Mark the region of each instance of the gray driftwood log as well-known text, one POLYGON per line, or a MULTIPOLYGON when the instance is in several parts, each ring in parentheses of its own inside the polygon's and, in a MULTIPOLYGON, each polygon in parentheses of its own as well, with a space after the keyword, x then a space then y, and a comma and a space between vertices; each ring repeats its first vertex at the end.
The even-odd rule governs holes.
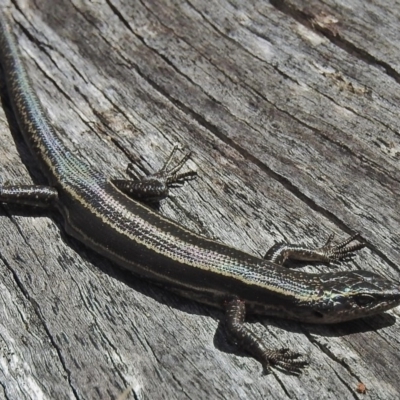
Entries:
MULTIPOLYGON (((358 231, 367 245, 353 261, 336 269, 367 269, 399 281, 400 183, 400 62, 399 33, 400 3, 396 1, 354 1, 172 0, 1 0, 1 12, 10 11, 19 43, 36 91, 57 130, 72 151, 113 177, 122 177, 127 163, 133 162, 139 175, 159 168, 176 142, 195 152, 190 166, 199 169, 199 179, 174 192, 174 197, 162 203, 161 212, 194 230, 260 256, 276 241, 322 243, 331 231, 341 238, 358 231)), ((259 363, 226 343, 223 330, 217 330, 223 313, 176 296, 133 277, 64 234, 60 217, 54 212, 33 212, 4 205, 0 206, 0 399, 358 399, 393 399, 399 397, 400 334, 399 309, 373 318, 335 326, 311 326, 270 318, 251 319, 253 329, 274 347, 288 347, 309 355, 310 365, 300 377, 277 372, 264 376, 259 363), (357 393, 359 383, 366 384, 367 394, 357 393)), ((22 142, 5 99, 0 112, 0 172, 2 179, 14 182, 41 182, 41 174, 22 142)), ((325 271, 327 266, 304 266, 309 271, 325 271)))

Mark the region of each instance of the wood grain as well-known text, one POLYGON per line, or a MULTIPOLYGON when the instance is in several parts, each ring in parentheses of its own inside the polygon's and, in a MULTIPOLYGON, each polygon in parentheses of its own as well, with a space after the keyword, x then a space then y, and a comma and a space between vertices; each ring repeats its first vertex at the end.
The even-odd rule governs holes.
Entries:
MULTIPOLYGON (((334 266, 340 270, 363 268, 399 282, 400 221, 399 212, 400 182, 399 64, 400 54, 397 35, 400 2, 354 1, 348 3, 336 1, 188 0, 96 0, 2 0, 0 9, 11 13, 21 50, 36 91, 55 127, 71 150, 112 177, 122 177, 127 164, 132 161, 139 175, 159 168, 176 142, 195 152, 189 166, 199 170, 199 179, 172 193, 174 197, 163 202, 160 211, 190 228, 261 257, 275 241, 322 243, 331 231, 342 237, 358 231, 367 245, 350 264, 334 266)), ((359 381, 365 384, 369 398, 390 400, 399 396, 398 367, 400 360, 398 309, 375 318, 334 326, 312 326, 270 318, 251 319, 252 328, 273 347, 288 347, 309 355, 311 365, 300 377, 277 372, 264 376, 258 363, 226 342, 219 324, 222 312, 181 298, 134 278, 64 234, 61 218, 55 212, 29 211, 3 204, 0 208, 0 399, 116 399, 129 387, 128 399, 307 399, 366 398, 356 391, 359 381)), ((0 110, 0 175, 4 181, 27 183, 44 181, 16 128, 3 89, 3 106, 0 110)), ((326 265, 304 266, 308 271, 325 271, 326 265)))

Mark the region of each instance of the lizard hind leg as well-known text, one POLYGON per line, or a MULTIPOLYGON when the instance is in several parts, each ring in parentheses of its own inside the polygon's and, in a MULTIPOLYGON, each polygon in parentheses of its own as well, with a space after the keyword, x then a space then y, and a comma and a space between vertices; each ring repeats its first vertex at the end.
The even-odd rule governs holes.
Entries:
MULTIPOLYGON (((136 200, 141 200, 145 202, 152 203, 157 202, 165 198, 169 195, 169 189, 175 187, 180 187, 186 182, 195 179, 197 175, 196 171, 190 170, 183 172, 179 172, 189 159, 192 153, 188 152, 173 166, 171 166, 174 157, 180 146, 175 145, 170 155, 160 170, 154 173, 139 179, 125 180, 112 180, 111 182, 120 190, 130 197, 136 200)), ((127 169, 127 173, 132 176, 132 165, 130 164, 127 169)))

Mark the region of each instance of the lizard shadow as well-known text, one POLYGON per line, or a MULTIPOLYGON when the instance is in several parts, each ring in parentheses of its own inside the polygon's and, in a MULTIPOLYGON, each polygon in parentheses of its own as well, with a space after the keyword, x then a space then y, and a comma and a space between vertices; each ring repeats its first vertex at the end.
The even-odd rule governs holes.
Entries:
MULTIPOLYGON (((396 321, 395 317, 385 312, 380 314, 346 322, 331 324, 309 324, 283 319, 276 317, 268 317, 256 315, 252 315, 246 318, 246 324, 257 326, 257 335, 265 337, 267 332, 266 330, 270 325, 286 332, 290 332, 296 334, 302 334, 307 333, 325 337, 343 337, 349 335, 374 331, 394 325, 396 321)), ((226 347, 226 349, 231 349, 231 346, 227 346, 222 339, 227 336, 223 333, 225 329, 223 321, 221 318, 217 333, 214 339, 214 344, 222 350, 226 347)))
MULTIPOLYGON (((276 318, 269 318, 261 316, 251 316, 245 321, 252 324, 252 330, 263 342, 267 348, 276 349, 287 347, 292 350, 296 351, 295 345, 290 343, 281 346, 280 333, 273 329, 274 333, 271 334, 271 326, 285 332, 283 334, 287 339, 286 332, 290 332, 305 337, 305 341, 310 343, 310 348, 315 347, 325 353, 324 347, 324 343, 318 343, 318 337, 343 337, 377 330, 395 324, 396 318, 386 313, 382 313, 377 315, 347 322, 329 325, 318 325, 301 323, 293 321, 276 318), (269 335, 271 335, 273 344, 269 345, 269 335)), ((249 354, 242 349, 239 345, 230 341, 226 332, 223 319, 220 319, 217 329, 215 333, 213 343, 215 348, 224 353, 233 354, 241 358, 252 358, 249 354)), ((312 364, 312 358, 307 351, 303 353, 300 351, 300 356, 308 364, 312 364)), ((279 368, 277 369, 286 375, 300 375, 302 370, 292 371, 279 368)), ((354 349, 362 348, 363 338, 355 338, 353 342, 354 349)), ((263 366, 263 374, 268 374, 272 371, 263 366)), ((335 356, 330 355, 328 350, 328 356, 335 359, 335 356)), ((353 346, 349 343, 350 348, 353 346)))

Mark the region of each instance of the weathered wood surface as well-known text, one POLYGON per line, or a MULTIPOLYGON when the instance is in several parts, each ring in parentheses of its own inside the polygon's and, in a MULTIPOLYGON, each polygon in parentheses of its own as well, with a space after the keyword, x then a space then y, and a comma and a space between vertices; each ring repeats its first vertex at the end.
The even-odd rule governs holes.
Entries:
MULTIPOLYGON (((123 176, 126 164, 132 160, 140 173, 157 170, 176 142, 194 150, 192 166, 199 169, 199 179, 174 192, 175 197, 163 203, 160 211, 194 230, 260 256, 277 240, 320 244, 332 230, 342 237, 358 230, 368 245, 352 262, 337 269, 363 268, 399 281, 400 184, 399 87, 399 2, 284 1, 216 0, 161 1, 77 0, 1 0, 2 11, 7 8, 12 15, 22 52, 37 92, 52 121, 70 149, 111 176, 123 176)), ((130 398, 142 399, 265 399, 313 399, 358 398, 391 399, 399 396, 398 368, 400 364, 399 311, 343 325, 315 327, 266 317, 252 320, 252 328, 274 347, 290 347, 308 355, 312 364, 300 377, 277 372, 263 377, 259 363, 225 343, 224 333, 217 330, 222 315, 219 311, 182 299, 134 278, 64 234, 60 217, 54 212, 32 213, 8 206, 0 206, 0 399, 115 399, 131 386, 130 398), (367 396, 356 393, 358 381, 367 384, 367 396)), ((27 183, 42 177, 14 127, 4 102, 0 114, 1 177, 5 180, 27 183)), ((313 266, 308 271, 324 271, 325 266, 313 266)))

